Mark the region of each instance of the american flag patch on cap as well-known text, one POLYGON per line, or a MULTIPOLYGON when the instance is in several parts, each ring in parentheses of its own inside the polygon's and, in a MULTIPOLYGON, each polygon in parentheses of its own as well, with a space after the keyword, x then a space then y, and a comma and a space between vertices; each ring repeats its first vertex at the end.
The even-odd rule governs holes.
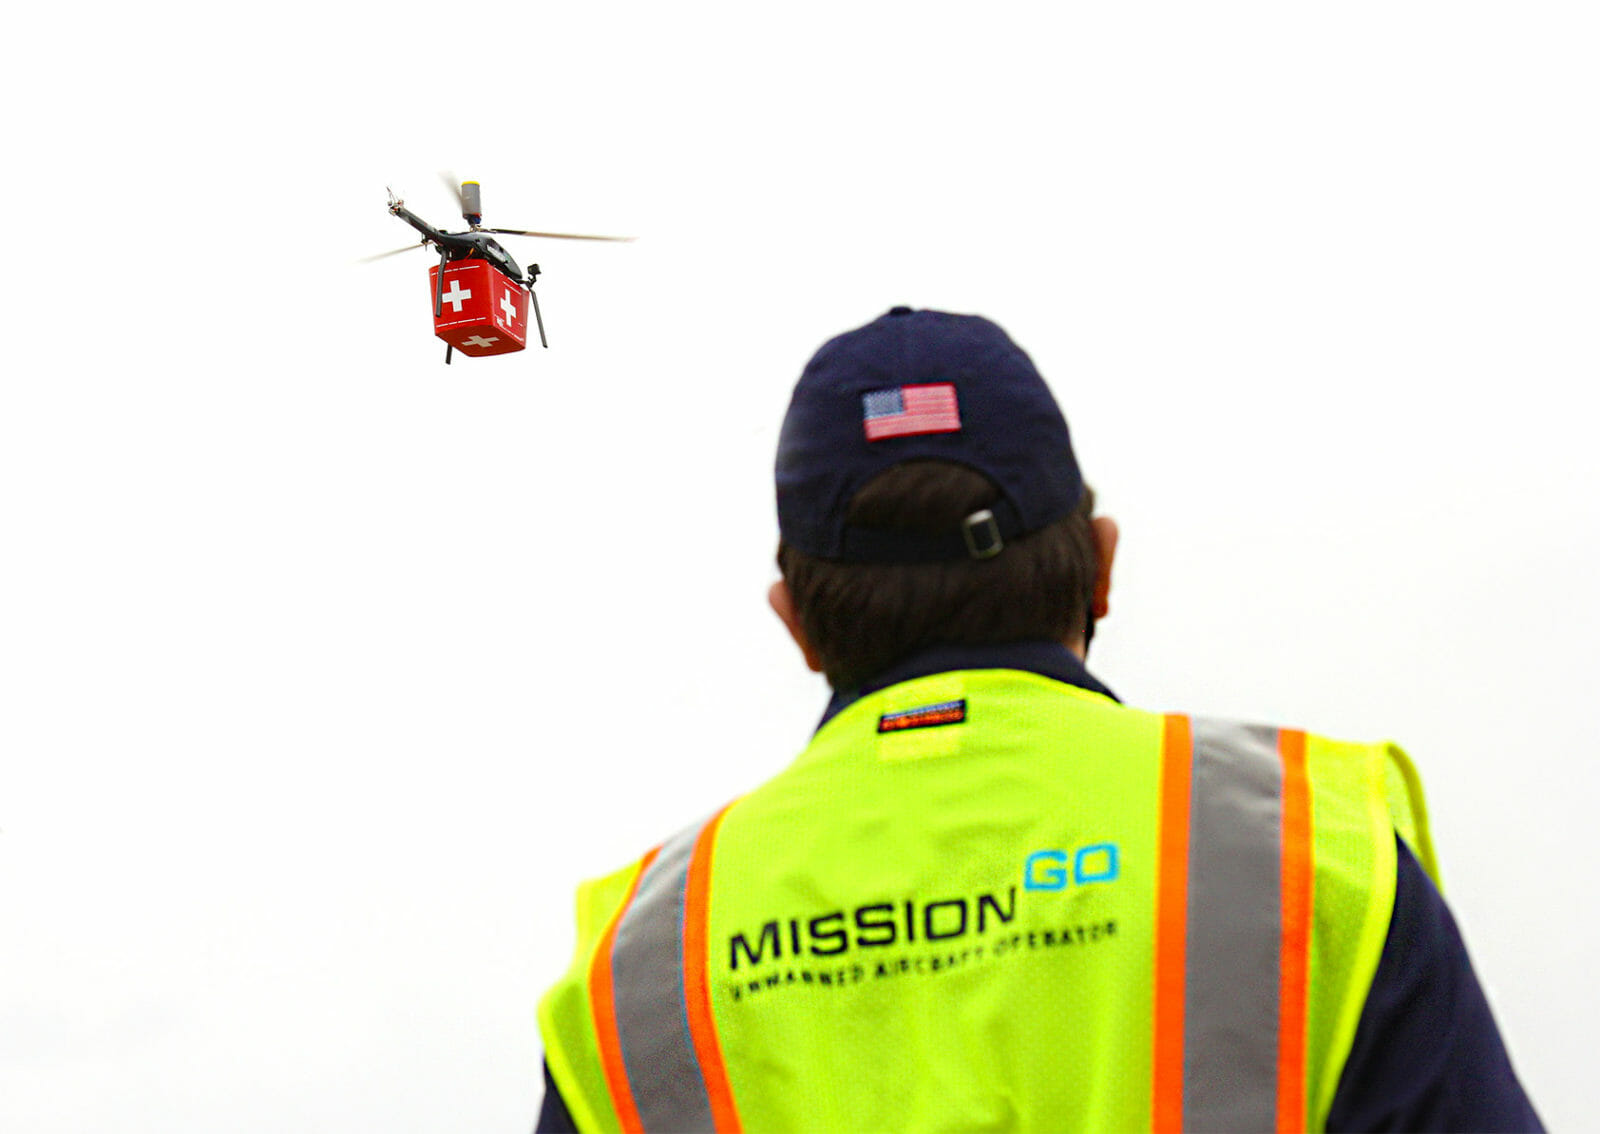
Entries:
POLYGON ((955 388, 950 382, 904 386, 869 392, 863 395, 863 415, 865 434, 868 441, 876 441, 888 438, 960 431, 961 425, 955 388))

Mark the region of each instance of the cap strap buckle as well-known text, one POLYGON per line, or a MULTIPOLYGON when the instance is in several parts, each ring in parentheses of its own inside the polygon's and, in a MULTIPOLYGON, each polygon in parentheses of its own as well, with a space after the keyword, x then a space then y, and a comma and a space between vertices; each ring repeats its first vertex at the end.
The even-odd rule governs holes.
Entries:
POLYGON ((984 509, 967 516, 962 523, 962 535, 970 557, 979 560, 989 559, 998 555, 1004 546, 998 522, 991 509, 984 509))

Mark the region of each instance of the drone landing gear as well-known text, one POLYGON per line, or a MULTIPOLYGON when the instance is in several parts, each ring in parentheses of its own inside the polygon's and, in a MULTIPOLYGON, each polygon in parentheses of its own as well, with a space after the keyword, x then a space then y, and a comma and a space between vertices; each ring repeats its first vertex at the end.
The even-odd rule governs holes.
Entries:
POLYGON ((447 249, 441 248, 440 261, 435 290, 434 316, 436 320, 440 318, 442 313, 442 296, 446 265, 449 261, 449 254, 447 249))
POLYGON ((541 272, 540 266, 536 263, 528 265, 525 284, 538 328, 542 346, 548 350, 548 343, 536 294, 533 286, 541 272))
POLYGON ((447 365, 451 364, 453 351, 453 345, 448 343, 446 352, 445 361, 447 365))
POLYGON ((528 293, 538 328, 542 346, 547 349, 548 343, 536 294, 530 286, 528 293))

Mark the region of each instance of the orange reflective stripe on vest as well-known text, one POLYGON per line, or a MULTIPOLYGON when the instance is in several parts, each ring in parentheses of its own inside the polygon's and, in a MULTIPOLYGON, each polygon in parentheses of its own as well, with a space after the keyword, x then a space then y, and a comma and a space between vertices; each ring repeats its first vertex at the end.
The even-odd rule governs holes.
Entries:
POLYGON ((739 1125, 712 1017, 706 973, 706 917, 711 849, 721 812, 706 823, 676 835, 644 862, 634 888, 601 943, 590 972, 591 1004, 607 1087, 623 1130, 739 1130, 739 1125))
POLYGON ((1303 732, 1169 716, 1164 732, 1157 934, 1152 1125, 1158 1131, 1182 1129, 1299 1130, 1306 1126, 1306 1023, 1312 899, 1311 818, 1303 732))
MULTIPOLYGON (((640 1117, 629 1090, 618 1031, 614 1000, 615 986, 611 958, 619 923, 614 920, 606 930, 591 964, 589 977, 590 997, 603 1073, 622 1128, 627 1131, 641 1130, 640 1117)), ((621 909, 626 912, 637 893, 640 882, 659 853, 659 847, 645 856, 621 909)))

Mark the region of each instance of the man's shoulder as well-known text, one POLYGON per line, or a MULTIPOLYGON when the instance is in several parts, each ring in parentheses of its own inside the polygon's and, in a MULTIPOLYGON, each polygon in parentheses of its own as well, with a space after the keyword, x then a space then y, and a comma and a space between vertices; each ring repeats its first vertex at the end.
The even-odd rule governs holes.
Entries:
POLYGON ((1395 895, 1386 937, 1327 1120, 1328 1130, 1542 1130, 1542 1125, 1515 1072, 1453 916, 1435 885, 1407 844, 1397 838, 1395 895))

